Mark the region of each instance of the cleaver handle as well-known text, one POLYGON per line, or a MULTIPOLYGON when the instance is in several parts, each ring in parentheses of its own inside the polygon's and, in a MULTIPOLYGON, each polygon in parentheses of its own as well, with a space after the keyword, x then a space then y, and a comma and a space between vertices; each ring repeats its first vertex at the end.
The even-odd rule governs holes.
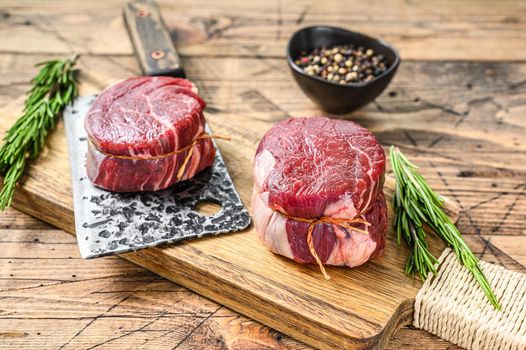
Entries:
POLYGON ((126 3, 124 7, 124 16, 128 31, 141 67, 144 74, 150 76, 167 75, 177 77, 185 77, 180 58, 174 46, 169 33, 162 20, 158 6, 154 1, 144 0, 137 0, 126 3))

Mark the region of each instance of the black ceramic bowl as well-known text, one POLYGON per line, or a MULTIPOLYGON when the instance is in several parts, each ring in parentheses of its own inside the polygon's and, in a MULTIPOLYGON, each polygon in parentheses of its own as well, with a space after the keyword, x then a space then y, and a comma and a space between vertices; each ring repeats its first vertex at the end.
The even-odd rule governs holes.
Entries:
POLYGON ((326 111, 339 114, 351 112, 373 101, 387 86, 396 72, 400 62, 400 57, 395 49, 381 40, 375 39, 362 34, 335 27, 325 26, 314 26, 301 29, 294 34, 289 41, 287 49, 287 59, 293 75, 296 81, 305 94, 326 111), (389 68, 382 74, 367 82, 347 84, 340 84, 315 76, 308 75, 293 62, 303 51, 308 51, 322 47, 329 47, 351 43, 355 46, 362 46, 367 49, 373 49, 376 53, 384 55, 389 64, 389 68))

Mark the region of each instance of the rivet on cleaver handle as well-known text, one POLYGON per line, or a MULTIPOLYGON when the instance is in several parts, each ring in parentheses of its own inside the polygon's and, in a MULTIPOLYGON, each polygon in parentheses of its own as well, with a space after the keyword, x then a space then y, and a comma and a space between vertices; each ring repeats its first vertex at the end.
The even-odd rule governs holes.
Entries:
POLYGON ((154 1, 140 0, 129 2, 124 6, 124 16, 130 36, 144 74, 150 76, 166 75, 178 77, 185 77, 180 58, 172 42, 170 35, 163 22, 157 5, 154 1))

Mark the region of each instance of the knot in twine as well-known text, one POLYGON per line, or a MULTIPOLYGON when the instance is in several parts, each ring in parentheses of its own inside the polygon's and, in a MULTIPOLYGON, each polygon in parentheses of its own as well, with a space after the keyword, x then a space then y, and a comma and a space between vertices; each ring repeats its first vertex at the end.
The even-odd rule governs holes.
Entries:
POLYGON ((283 215, 290 219, 295 220, 300 222, 309 223, 307 234, 307 242, 311 255, 313 256, 326 280, 330 280, 330 276, 327 273, 324 266, 315 249, 312 236, 313 232, 315 226, 319 224, 332 224, 337 225, 346 229, 360 232, 367 235, 369 234, 367 230, 360 229, 352 225, 358 224, 362 224, 366 226, 372 225, 361 216, 363 215, 358 215, 353 218, 349 219, 345 218, 338 218, 328 217, 324 216, 319 218, 309 219, 298 217, 291 216, 280 212, 283 215))

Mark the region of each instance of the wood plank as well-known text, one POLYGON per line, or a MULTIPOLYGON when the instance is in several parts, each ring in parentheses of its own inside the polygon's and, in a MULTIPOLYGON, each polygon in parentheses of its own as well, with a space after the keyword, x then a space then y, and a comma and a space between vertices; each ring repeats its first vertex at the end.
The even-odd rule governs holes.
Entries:
POLYGON ((40 230, 53 229, 52 226, 42 221, 30 216, 25 215, 14 209, 8 207, 8 209, 0 213, 1 220, 0 221, 0 230, 13 229, 13 230, 20 229, 33 229, 40 230))
POLYGON ((399 332, 397 333, 385 350, 412 349, 422 349, 445 350, 460 350, 461 348, 452 344, 447 341, 440 339, 433 335, 425 331, 412 328, 404 328, 399 332))
MULTIPOLYGON (((310 0, 294 1, 277 0, 268 2, 249 3, 239 0, 224 1, 202 0, 197 3, 191 0, 174 1, 159 1, 167 26, 175 33, 173 37, 183 56, 215 56, 282 57, 287 39, 297 28, 321 23, 345 27, 383 39, 397 47, 405 60, 523 60, 525 56, 526 24, 523 20, 526 14, 526 7, 523 2, 508 0, 490 3, 486 2, 448 0, 439 2, 394 0, 373 2, 335 0, 328 2, 310 0)), ((121 11, 122 0, 100 1, 47 1, 44 5, 34 0, 3 0, 3 11, 11 16, 4 16, 0 22, 0 31, 10 30, 0 44, 0 52, 41 53, 50 52, 64 54, 72 52, 107 55, 126 55, 132 53, 132 48, 124 29, 121 11), (21 42, 32 44, 20 46, 21 42)))
MULTIPOLYGON (((514 263, 507 268, 521 272, 526 273, 526 252, 524 248, 526 245, 526 238, 524 235, 520 236, 514 235, 502 235, 498 234, 500 235, 484 236, 485 240, 492 246, 494 250, 498 250, 505 253, 514 263)), ((496 263, 500 263, 498 259, 499 255, 495 259, 496 263)), ((485 251, 489 250, 487 247, 485 251)), ((500 264, 504 265, 503 263, 500 264)))

